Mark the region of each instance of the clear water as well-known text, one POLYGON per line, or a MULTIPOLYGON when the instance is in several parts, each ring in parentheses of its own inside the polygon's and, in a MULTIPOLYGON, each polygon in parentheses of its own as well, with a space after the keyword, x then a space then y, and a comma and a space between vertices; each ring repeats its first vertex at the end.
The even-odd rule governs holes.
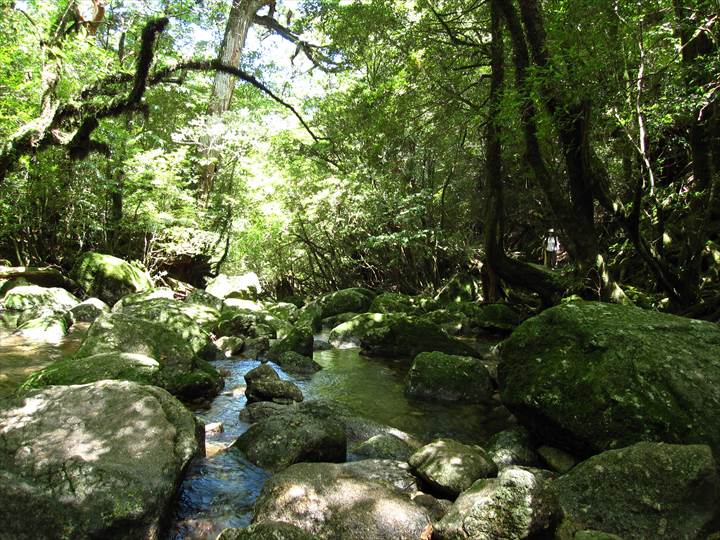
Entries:
MULTIPOLYGON (((363 417, 403 430, 425 441, 438 437, 451 437, 466 442, 482 444, 491 435, 509 425, 508 412, 500 407, 495 408, 470 405, 449 405, 409 399, 404 396, 404 379, 410 364, 408 360, 381 360, 362 357, 357 349, 332 350, 315 352, 314 359, 324 367, 309 380, 295 380, 274 365, 281 377, 296 382, 307 399, 329 399, 342 403, 363 417)), ((216 452, 230 444, 250 426, 238 418, 239 412, 245 407, 244 374, 260 364, 256 361, 229 359, 215 362, 216 367, 227 370, 225 390, 208 408, 197 413, 206 423, 223 422, 224 432, 207 435, 208 457, 199 460, 192 466, 181 490, 169 539, 214 539, 225 527, 241 527, 249 524, 252 514, 252 506, 269 474, 246 461, 240 452, 233 450, 216 452)))

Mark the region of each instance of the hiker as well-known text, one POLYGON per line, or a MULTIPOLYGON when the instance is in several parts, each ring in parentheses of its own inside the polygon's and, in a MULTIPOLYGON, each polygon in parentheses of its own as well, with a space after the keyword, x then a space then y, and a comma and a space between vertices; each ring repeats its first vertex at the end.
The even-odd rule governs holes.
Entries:
POLYGON ((550 228, 544 241, 545 257, 545 265, 552 269, 556 268, 557 264, 557 257, 559 249, 559 242, 558 237, 553 228, 550 228))

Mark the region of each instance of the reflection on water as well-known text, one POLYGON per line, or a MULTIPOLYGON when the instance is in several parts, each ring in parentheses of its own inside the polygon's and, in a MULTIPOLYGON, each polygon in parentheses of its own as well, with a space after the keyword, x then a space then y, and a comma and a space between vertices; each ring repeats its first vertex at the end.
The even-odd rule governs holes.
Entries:
MULTIPOLYGON (((407 432, 423 440, 430 440, 437 437, 451 437, 462 441, 481 444, 492 434, 508 426, 507 411, 472 405, 454 405, 407 399, 404 394, 404 378, 411 363, 407 360, 380 360, 360 357, 358 349, 331 350, 314 353, 314 359, 324 367, 309 380, 294 380, 273 364, 282 378, 293 380, 301 388, 306 399, 329 399, 342 403, 362 416, 407 432)), ((261 363, 257 361, 230 359, 213 362, 217 368, 227 370, 225 391, 213 401, 207 409, 196 413, 205 423, 220 422, 224 423, 224 432, 207 435, 208 457, 198 460, 192 467, 181 489, 170 539, 214 539, 225 527, 241 527, 249 524, 252 514, 252 506, 269 474, 246 461, 239 452, 232 450, 216 452, 230 444, 250 426, 237 417, 246 404, 243 375, 261 363)))
POLYGON ((89 324, 77 324, 72 327, 70 333, 63 339, 59 345, 51 344, 33 343, 24 338, 12 334, 16 328, 20 312, 0 310, 0 398, 6 397, 14 393, 19 386, 33 373, 43 368, 54 361, 74 354, 79 347, 88 329, 89 324))

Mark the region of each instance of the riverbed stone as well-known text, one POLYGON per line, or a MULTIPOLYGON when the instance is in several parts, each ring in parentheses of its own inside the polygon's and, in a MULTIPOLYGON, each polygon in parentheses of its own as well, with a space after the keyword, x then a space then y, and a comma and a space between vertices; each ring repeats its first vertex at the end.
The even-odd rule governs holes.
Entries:
POLYGON ((478 352, 465 343, 450 336, 437 325, 425 319, 405 316, 394 316, 384 320, 382 324, 369 329, 360 339, 360 345, 363 353, 369 356, 390 357, 414 357, 420 353, 436 351, 459 356, 479 356, 478 352))
POLYGON ((281 404, 289 404, 303 401, 303 395, 300 389, 292 382, 275 378, 262 378, 248 384, 245 391, 246 398, 248 403, 264 401, 270 401, 281 404))
POLYGON ((477 479, 497 476, 498 471, 497 467, 487 454, 481 447, 466 445, 451 439, 438 439, 416 451, 408 460, 413 472, 427 484, 434 493, 454 499, 462 492, 468 489, 477 479))
POLYGON ((266 418, 288 410, 293 405, 276 403, 269 401, 261 401, 257 402, 249 403, 239 412, 239 419, 245 422, 252 423, 256 423, 266 418))
POLYGON ((313 351, 322 351, 329 350, 333 348, 331 344, 329 342, 322 339, 314 339, 313 344, 313 351))
POLYGON ((218 348, 226 357, 235 356, 241 354, 245 345, 243 338, 232 336, 225 336, 218 338, 215 342, 215 344, 218 348))
POLYGON ((362 313, 355 316, 348 320, 333 327, 329 335, 329 340, 332 345, 337 348, 345 348, 360 347, 360 340, 373 328, 383 326, 390 319, 399 315, 376 313, 362 313))
POLYGON ((368 289, 360 288, 347 288, 326 295, 319 299, 318 303, 322 309, 322 319, 343 313, 350 312, 362 313, 367 311, 376 295, 368 289))
POLYGON ((491 304, 480 304, 472 302, 461 302, 448 305, 448 311, 463 314, 467 320, 466 324, 471 331, 483 331, 495 333, 509 333, 519 325, 521 320, 519 314, 512 308, 506 304, 499 303, 491 304))
POLYGON ((299 317, 300 311, 294 304, 285 302, 278 302, 274 303, 264 303, 264 306, 267 311, 276 318, 294 324, 299 317))
POLYGON ((267 357, 272 360, 278 359, 286 352, 291 351, 301 355, 311 357, 313 352, 313 333, 304 328, 293 328, 284 338, 280 339, 271 345, 270 349, 267 354, 267 357))
POLYGON ((101 381, 92 384, 76 386, 52 386, 0 402, 0 501, 1 537, 22 540, 34 540, 39 538, 80 539, 84 538, 149 539, 162 537, 171 509, 171 505, 185 470, 192 458, 202 451, 202 438, 194 417, 182 404, 160 388, 123 381, 101 381))
POLYGON ((313 360, 311 357, 299 354, 293 351, 286 351, 279 356, 275 361, 285 372, 296 375, 305 376, 311 375, 322 369, 322 366, 313 360))
POLYGON ((46 312, 34 313, 33 317, 21 324, 14 333, 22 337, 27 340, 38 343, 59 344, 67 333, 69 329, 69 322, 63 314, 55 312, 46 312))
POLYGON ((415 447, 395 435, 388 433, 382 433, 373 436, 350 449, 351 453, 363 459, 388 459, 402 461, 407 461, 416 450, 415 447))
POLYGON ((252 272, 240 275, 232 275, 220 274, 216 277, 210 280, 205 288, 206 292, 218 298, 223 299, 229 297, 233 297, 243 299, 256 299, 258 294, 262 292, 262 287, 258 275, 252 272))
POLYGON ((312 333, 316 333, 322 330, 323 309, 317 302, 311 302, 301 308, 296 325, 299 328, 304 328, 312 333))
POLYGON ((264 336, 249 338, 245 339, 245 344, 241 354, 242 358, 257 359, 266 355, 270 347, 270 342, 268 337, 264 336))
POLYGON ((493 461, 500 469, 511 465, 528 466, 535 466, 538 462, 538 458, 532 438, 528 430, 521 426, 516 426, 509 429, 499 432, 492 436, 485 446, 487 453, 493 461))
POLYGON ((496 478, 480 479, 460 495, 444 518, 434 526, 433 539, 444 540, 522 540, 535 537, 549 530, 555 521, 558 510, 556 500, 548 488, 552 473, 537 469, 510 466, 502 470, 496 478))
POLYGON ((374 299, 368 310, 374 313, 402 313, 412 315, 422 311, 416 304, 415 298, 410 296, 399 293, 388 292, 377 295, 374 299))
POLYGON ((720 415, 720 325, 648 311, 629 306, 579 301, 555 307, 523 323, 501 346, 501 360, 498 370, 502 401, 512 413, 542 441, 582 457, 645 440, 684 444, 705 443, 720 452, 720 424, 707 420, 720 415))
POLYGON ((471 302, 480 298, 482 291, 481 278, 477 275, 469 273, 461 273, 454 276, 443 285, 435 296, 436 300, 444 305, 461 302, 471 302))
POLYGON ((450 311, 446 309, 442 309, 432 311, 423 315, 424 318, 438 325, 450 335, 456 335, 460 334, 464 335, 469 333, 469 326, 468 319, 463 313, 450 311))
POLYGON ((216 540, 312 540, 315 538, 303 530, 288 523, 278 521, 276 522, 266 522, 258 523, 242 529, 238 528, 225 529, 219 535, 216 540))
POLYGON ((105 353, 129 353, 147 356, 157 361, 160 365, 159 384, 173 394, 186 398, 216 395, 222 387, 222 380, 216 369, 197 356, 190 343, 183 335, 170 331, 167 325, 157 322, 131 316, 121 312, 104 315, 92 324, 84 341, 74 357, 83 358, 105 353))
POLYGON ((203 305, 219 312, 223 309, 223 300, 201 289, 195 289, 186 296, 184 300, 187 303, 193 305, 203 305))
POLYGON ((80 303, 79 299, 64 289, 57 287, 48 288, 35 285, 23 285, 12 288, 5 296, 3 300, 3 308, 10 310, 30 310, 60 312, 64 312, 74 307, 80 303))
POLYGON ((243 452, 249 461, 261 467, 274 471, 279 471, 297 462, 345 462, 347 451, 347 440, 343 426, 337 422, 290 409, 261 420, 254 424, 231 445, 243 452))
POLYGON ((407 396, 437 401, 452 401, 476 403, 488 403, 492 398, 494 391, 493 383, 489 372, 479 359, 471 357, 450 355, 439 352, 425 352, 417 355, 414 360, 405 381, 405 392, 407 396))
POLYGON ((715 531, 720 513, 720 481, 717 471, 717 464, 708 445, 677 445, 661 443, 642 442, 622 449, 606 451, 581 463, 551 484, 551 489, 558 499, 562 510, 562 518, 557 533, 558 540, 571 540, 577 531, 589 529, 615 534, 624 538, 647 539, 667 538, 694 540, 705 539, 709 533, 715 531))
POLYGON ((256 504, 253 522, 280 521, 295 525, 318 539, 368 540, 417 540, 427 530, 431 520, 428 510, 411 499, 410 494, 418 492, 413 477, 407 471, 407 464, 385 460, 370 460, 343 464, 315 463, 298 463, 275 475, 266 483, 256 504))
POLYGON ((160 299, 173 300, 175 292, 171 289, 166 287, 159 287, 125 295, 112 306, 112 311, 117 311, 121 310, 125 307, 151 300, 160 299))
POLYGON ((560 449, 544 445, 537 448, 537 454, 548 469, 563 474, 567 473, 570 470, 578 463, 575 457, 560 449))
POLYGON ((85 291, 88 295, 97 297, 112 306, 125 295, 150 289, 154 286, 148 273, 139 267, 113 256, 94 252, 87 252, 80 257, 71 273, 75 280, 85 291))
POLYGON ((79 323, 92 323, 100 316, 110 311, 110 307, 103 301, 97 298, 88 298, 72 308, 68 312, 68 317, 72 324, 79 323))

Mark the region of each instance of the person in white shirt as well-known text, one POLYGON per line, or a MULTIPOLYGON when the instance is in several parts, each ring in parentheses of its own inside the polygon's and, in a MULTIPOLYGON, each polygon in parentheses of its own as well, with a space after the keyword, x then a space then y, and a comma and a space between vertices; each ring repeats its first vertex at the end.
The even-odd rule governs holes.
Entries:
POLYGON ((552 269, 556 268, 557 264, 557 257, 559 249, 559 240, 553 228, 550 228, 546 237, 544 240, 545 258, 545 264, 552 269))

